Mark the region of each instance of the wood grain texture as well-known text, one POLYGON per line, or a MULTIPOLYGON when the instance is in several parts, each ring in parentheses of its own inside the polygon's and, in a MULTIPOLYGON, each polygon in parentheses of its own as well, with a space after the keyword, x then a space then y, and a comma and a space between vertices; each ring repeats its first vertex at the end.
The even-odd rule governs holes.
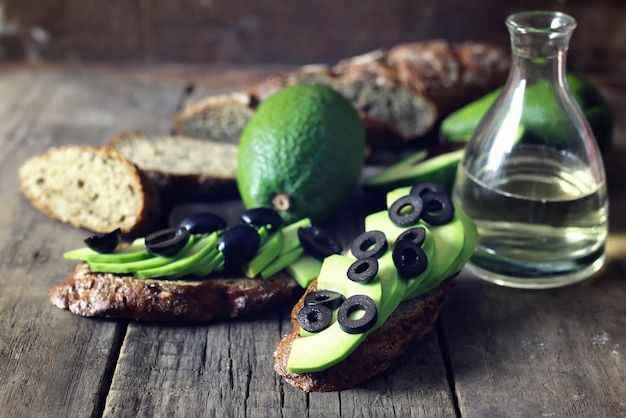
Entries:
MULTIPOLYGON (((283 383, 272 370, 272 353, 276 343, 289 326, 288 307, 278 308, 252 320, 222 321, 209 324, 149 324, 81 318, 50 306, 46 290, 68 277, 74 265, 61 259, 62 252, 76 247, 87 233, 51 220, 31 208, 17 189, 17 168, 22 160, 53 145, 76 143, 99 144, 123 130, 145 130, 154 134, 169 132, 172 115, 186 93, 186 74, 115 71, 2 69, 0 75, 0 144, 0 237, 0 327, 0 417, 63 416, 203 416, 281 416, 454 417, 515 416, 625 416, 626 346, 626 217, 626 178, 622 175, 626 154, 626 85, 618 78, 602 83, 616 111, 616 146, 606 158, 611 204, 611 224, 606 267, 596 279, 568 288, 536 292, 500 288, 461 274, 451 290, 437 330, 415 345, 403 364, 354 389, 335 393, 305 394, 283 383)), ((340 211, 323 225, 346 245, 363 229, 362 217, 384 204, 357 190, 340 211)), ((233 80, 243 83, 252 72, 231 72, 222 80, 217 74, 205 79, 204 91, 224 91, 233 80)), ((236 219, 242 208, 239 201, 218 201, 201 204, 236 219)), ((170 212, 171 222, 200 206, 184 205, 170 212)), ((368 166, 365 177, 380 169, 368 166)))
POLYGON ((72 264, 61 259, 62 252, 73 248, 84 239, 86 233, 51 220, 32 208, 18 190, 17 169, 22 160, 51 146, 69 143, 101 143, 118 129, 165 129, 182 91, 181 84, 159 83, 121 78, 115 75, 95 77, 81 71, 44 73, 34 72, 3 72, 0 76, 0 94, 3 98, 0 105, 0 199, 2 206, 0 213, 0 234, 4 238, 0 246, 0 379, 0 416, 91 416, 101 408, 125 329, 125 322, 101 321, 85 321, 52 307, 47 301, 47 289, 67 275, 72 264))

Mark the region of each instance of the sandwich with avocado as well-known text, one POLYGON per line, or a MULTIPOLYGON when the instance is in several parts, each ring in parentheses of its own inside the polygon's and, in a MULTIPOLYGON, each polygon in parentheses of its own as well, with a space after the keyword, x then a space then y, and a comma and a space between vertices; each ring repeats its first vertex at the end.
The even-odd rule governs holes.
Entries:
POLYGON ((350 388, 398 364, 407 353, 411 344, 429 332, 437 319, 452 279, 462 268, 474 251, 477 239, 477 230, 472 220, 459 208, 455 208, 450 198, 437 183, 428 182, 391 191, 387 196, 388 209, 369 215, 365 221, 365 231, 355 239, 347 253, 332 255, 324 259, 319 275, 308 287, 291 312, 292 330, 279 341, 274 352, 275 370, 289 384, 304 391, 332 391, 350 388))

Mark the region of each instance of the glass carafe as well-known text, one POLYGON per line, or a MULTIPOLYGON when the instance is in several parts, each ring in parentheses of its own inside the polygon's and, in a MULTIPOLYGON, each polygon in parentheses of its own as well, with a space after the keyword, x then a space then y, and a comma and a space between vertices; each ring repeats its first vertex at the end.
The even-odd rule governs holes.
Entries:
POLYGON ((570 38, 576 26, 575 18, 559 12, 531 11, 510 15, 505 22, 511 37, 512 63, 509 75, 501 94, 480 123, 466 147, 464 158, 459 166, 453 194, 455 200, 477 224, 479 235, 477 250, 466 267, 476 275, 488 281, 507 286, 525 288, 545 288, 562 286, 584 280, 600 269, 604 262, 604 250, 607 233, 608 202, 604 168, 596 141, 585 117, 573 98, 566 81, 566 56, 570 38))

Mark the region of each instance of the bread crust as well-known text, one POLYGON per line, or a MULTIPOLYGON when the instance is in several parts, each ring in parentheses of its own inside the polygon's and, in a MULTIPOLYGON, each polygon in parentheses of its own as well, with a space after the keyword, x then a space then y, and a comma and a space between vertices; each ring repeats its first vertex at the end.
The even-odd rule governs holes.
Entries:
POLYGON ((275 360, 274 369, 290 385, 306 392, 321 392, 336 391, 351 388, 399 364, 407 354, 412 344, 432 330, 444 303, 445 295, 453 279, 449 278, 437 287, 422 296, 401 303, 384 325, 370 335, 342 362, 320 372, 292 374, 287 372, 287 364, 294 339, 299 338, 299 327, 296 313, 302 308, 306 294, 317 290, 317 281, 313 281, 291 311, 292 331, 284 336, 278 343, 273 355, 275 360))
POLYGON ((283 273, 267 280, 240 277, 216 278, 195 281, 173 280, 139 280, 130 275, 119 275, 108 273, 96 273, 91 271, 87 263, 82 262, 77 265, 69 279, 49 290, 49 299, 53 305, 79 315, 89 317, 128 318, 140 321, 178 321, 183 322, 208 321, 220 318, 232 318, 253 315, 288 302, 292 302, 304 291, 295 280, 283 273))
MULTIPOLYGON (((76 227, 84 228, 96 232, 106 233, 120 227, 123 233, 129 236, 138 236, 149 232, 160 219, 161 211, 161 204, 157 188, 148 176, 123 156, 114 150, 101 146, 76 145, 49 148, 45 153, 31 157, 20 166, 19 173, 20 188, 25 197, 27 197, 33 206, 48 216, 76 227), (118 220, 113 213, 108 220, 102 219, 94 221, 95 217, 88 216, 90 207, 99 204, 97 199, 106 199, 111 190, 101 190, 94 196, 90 196, 87 191, 82 190, 80 177, 72 177, 72 172, 67 170, 76 164, 77 156, 82 156, 107 162, 101 166, 118 165, 124 173, 124 178, 117 179, 132 189, 137 209, 133 216, 118 220), (68 190, 72 181, 74 194, 70 197, 64 195, 68 190), (61 209, 56 200, 67 202, 67 209, 61 209), (65 171, 61 174, 49 173, 60 168, 65 171), (54 175, 66 177, 63 182, 59 181, 54 175), (80 215, 75 213, 77 205, 81 205, 80 215)), ((89 175, 92 177, 98 174, 95 163, 89 175)))
MULTIPOLYGON (((305 65, 295 70, 269 76, 246 92, 210 97, 185 109, 174 117, 175 128, 178 133, 196 136, 209 131, 210 126, 217 127, 223 118, 210 116, 212 111, 218 115, 222 106, 225 113, 239 113, 247 117, 251 115, 259 104, 278 90, 297 83, 317 83, 329 85, 347 97, 359 112, 366 126, 368 149, 370 153, 404 146, 409 142, 428 135, 440 120, 453 111, 502 85, 508 73, 509 57, 504 50, 486 43, 474 42, 452 43, 439 39, 394 45, 391 49, 382 48, 360 55, 344 59, 333 65, 319 64, 305 65), (185 122, 196 119, 196 125, 185 122)), ((224 140, 230 140, 238 135, 225 135, 224 140)), ((240 132, 243 126, 234 129, 231 125, 231 131, 240 132)))
MULTIPOLYGON (((197 171, 189 169, 188 172, 175 171, 165 165, 159 165, 159 158, 155 158, 149 167, 139 162, 135 162, 143 174, 155 185, 160 197, 161 203, 165 208, 183 202, 199 201, 217 197, 222 198, 237 196, 236 171, 236 154, 231 161, 222 161, 224 165, 232 168, 226 172, 211 172, 207 168, 197 171)), ((142 132, 129 132, 118 134, 109 140, 107 146, 116 150, 124 155, 126 147, 131 147, 134 141, 144 142, 148 144, 163 141, 174 139, 181 141, 196 141, 200 144, 194 144, 194 149, 198 152, 203 152, 203 146, 235 147, 235 145, 217 143, 207 139, 193 138, 174 136, 149 136, 142 132)), ((172 149, 168 156, 170 158, 181 151, 172 149)), ((189 165, 189 159, 181 162, 181 167, 185 163, 189 165)), ((216 157, 206 156, 209 160, 216 157)), ((128 159, 132 161, 132 157, 127 155, 128 159)), ((195 150, 189 149, 189 154, 195 150)))

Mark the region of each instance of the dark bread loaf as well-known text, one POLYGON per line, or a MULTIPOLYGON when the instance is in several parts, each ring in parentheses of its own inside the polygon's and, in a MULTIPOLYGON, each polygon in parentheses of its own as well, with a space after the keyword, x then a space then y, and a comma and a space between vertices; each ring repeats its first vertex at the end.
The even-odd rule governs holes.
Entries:
POLYGON ((282 272, 267 280, 237 277, 190 281, 178 280, 139 280, 129 275, 118 275, 107 273, 93 273, 86 263, 79 263, 68 280, 49 290, 50 303, 62 309, 67 309, 75 314, 88 317, 127 318, 144 321, 207 321, 218 318, 231 318, 251 315, 293 300, 302 293, 302 289, 295 280, 282 272))
POLYGON ((124 133, 113 138, 108 145, 139 167, 157 186, 163 204, 199 200, 215 197, 235 196, 237 192, 236 179, 238 146, 233 143, 178 136, 151 136, 141 133, 124 133))
POLYGON ((509 60, 505 51, 487 44, 469 42, 454 44, 441 40, 435 40, 397 45, 389 50, 381 49, 343 60, 332 66, 322 64, 304 66, 296 70, 271 76, 254 86, 246 93, 210 98, 187 108, 175 116, 175 127, 180 134, 230 141, 238 136, 257 105, 279 89, 298 83, 316 83, 329 85, 347 97, 359 112, 366 125, 369 150, 388 149, 424 136, 432 130, 438 121, 457 108, 502 85, 508 72, 509 60), (218 136, 225 119, 220 114, 238 114, 239 118, 228 118, 228 134, 218 136))
POLYGON ((401 303, 396 310, 383 326, 368 336, 346 359, 324 371, 309 373, 291 374, 287 372, 287 364, 293 340, 299 337, 299 329, 297 314, 303 305, 306 294, 316 290, 316 281, 312 282, 291 312, 292 331, 281 338, 274 351, 275 371, 294 387, 307 392, 323 392, 347 389, 355 386, 400 363, 407 354, 412 344, 431 331, 440 313, 451 279, 448 279, 431 291, 419 297, 401 303))
POLYGON ((161 212, 160 199, 155 186, 145 174, 123 156, 114 150, 105 147, 89 146, 66 146, 51 149, 40 155, 34 156, 25 161, 19 168, 19 178, 21 191, 30 201, 34 207, 51 217, 72 225, 103 233, 119 228, 127 235, 141 235, 150 231, 159 218, 161 212))

